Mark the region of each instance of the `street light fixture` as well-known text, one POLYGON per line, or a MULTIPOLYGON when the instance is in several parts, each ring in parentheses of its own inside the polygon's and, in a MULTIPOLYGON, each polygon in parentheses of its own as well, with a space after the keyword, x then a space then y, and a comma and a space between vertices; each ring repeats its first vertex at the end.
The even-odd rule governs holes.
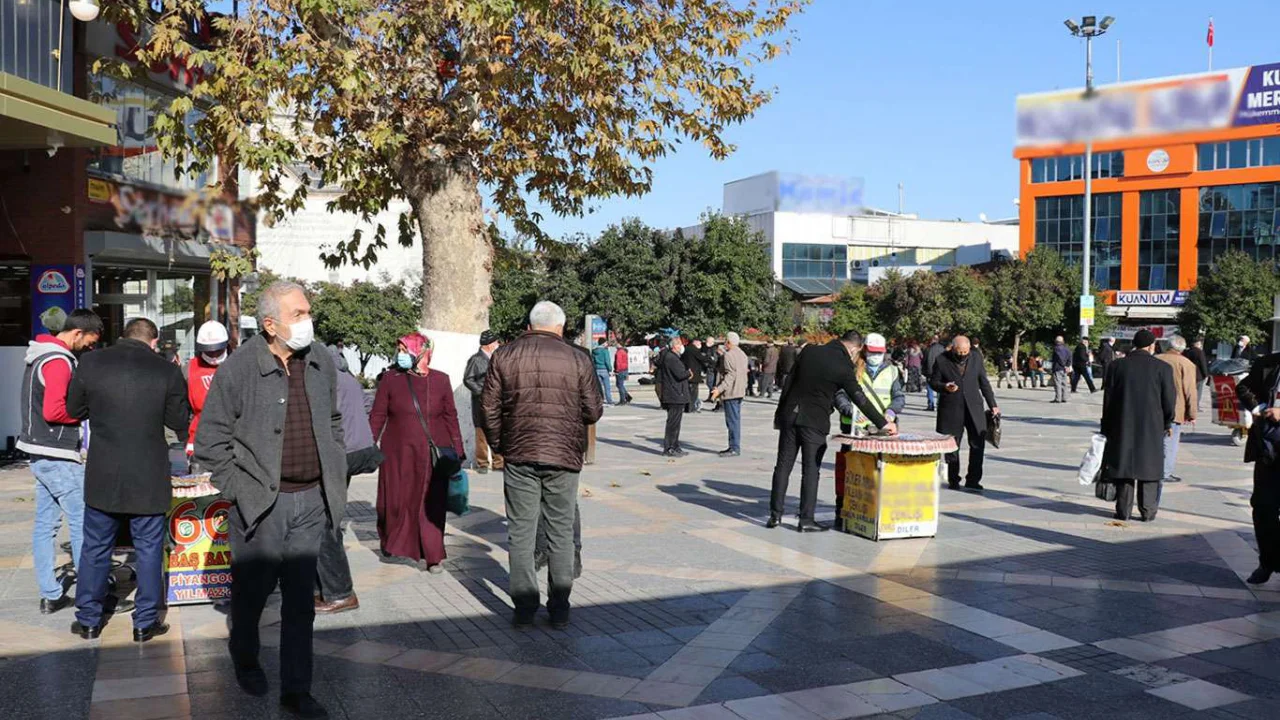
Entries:
MULTIPOLYGON (((1091 295, 1090 289, 1092 218, 1092 191, 1093 157, 1091 136, 1086 138, 1084 163, 1083 236, 1082 297, 1091 295)), ((1105 33, 1115 21, 1115 17, 1107 15, 1103 19, 1099 25, 1096 16, 1084 16, 1078 24, 1068 18, 1064 23, 1073 36, 1085 38, 1086 43, 1086 86, 1083 99, 1088 100, 1094 97, 1092 65, 1092 39, 1105 33)), ((1088 337, 1089 325, 1081 322, 1081 337, 1088 337)))

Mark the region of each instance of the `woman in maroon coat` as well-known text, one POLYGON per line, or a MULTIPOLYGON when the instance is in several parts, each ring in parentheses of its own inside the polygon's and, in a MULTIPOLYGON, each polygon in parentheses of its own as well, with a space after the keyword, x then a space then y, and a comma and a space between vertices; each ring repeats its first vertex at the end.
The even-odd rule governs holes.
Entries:
POLYGON ((450 378, 444 373, 429 368, 432 351, 432 342, 419 332, 400 338, 397 359, 397 369, 385 374, 379 383, 370 419, 373 434, 386 458, 379 471, 377 503, 378 529, 383 555, 426 561, 428 571, 440 574, 445 555, 444 538, 448 477, 432 478, 428 440, 414 402, 415 394, 430 430, 431 438, 438 447, 453 447, 461 458, 464 452, 450 378))

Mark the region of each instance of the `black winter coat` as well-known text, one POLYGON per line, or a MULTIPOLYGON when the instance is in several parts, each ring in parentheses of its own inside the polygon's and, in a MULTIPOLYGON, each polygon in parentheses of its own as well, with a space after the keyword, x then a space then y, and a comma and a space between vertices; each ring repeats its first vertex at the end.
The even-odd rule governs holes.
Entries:
POLYGON ((936 431, 943 434, 956 435, 964 431, 966 414, 970 417, 973 424, 981 433, 986 431, 986 415, 983 402, 989 407, 996 407, 997 403, 984 367, 984 358, 979 350, 971 350, 962 371, 958 360, 949 352, 941 354, 935 362, 933 372, 929 379, 930 386, 938 393, 936 431), (944 387, 952 381, 958 385, 957 392, 947 392, 944 387))
POLYGON ((796 346, 788 344, 783 347, 780 352, 777 370, 778 374, 783 375, 790 374, 795 368, 799 354, 799 350, 796 346))
POLYGON ((1172 367, 1145 351, 1135 351, 1112 364, 1105 379, 1101 432, 1107 439, 1104 455, 1104 474, 1110 479, 1160 480, 1163 476, 1164 438, 1175 417, 1175 389, 1172 367))
MULTIPOLYGON (((686 405, 691 401, 690 382, 690 371, 681 357, 668 348, 663 350, 660 354, 657 362, 656 375, 656 382, 660 388, 660 403, 666 405, 686 405)), ((689 353, 690 349, 686 348, 685 353, 689 353)))
MULTIPOLYGON (((1273 400, 1272 396, 1280 379, 1280 353, 1273 353, 1254 362, 1247 377, 1237 384, 1236 392, 1241 412, 1249 412, 1261 405, 1270 407, 1273 400)), ((1259 424, 1254 431, 1249 433, 1246 445, 1244 462, 1254 462, 1260 457, 1263 424, 1259 424)))
POLYGON ((704 380, 704 374, 707 369, 707 360, 704 350, 691 346, 685 346, 684 351, 679 357, 685 367, 692 375, 690 379, 691 383, 695 385, 701 384, 704 380))
POLYGON ((85 474, 84 499, 87 506, 109 513, 152 515, 168 513, 172 501, 171 466, 165 434, 166 427, 186 439, 190 415, 186 384, 181 370, 142 342, 124 338, 110 348, 83 355, 68 387, 67 410, 73 417, 89 420, 91 434, 85 474))
POLYGON ((795 426, 816 429, 825 434, 830 431, 830 420, 837 392, 843 389, 848 397, 875 426, 882 427, 886 424, 885 418, 867 398, 857 380, 855 367, 851 358, 838 339, 821 346, 810 346, 800 355, 783 389, 775 415, 775 428, 795 426))

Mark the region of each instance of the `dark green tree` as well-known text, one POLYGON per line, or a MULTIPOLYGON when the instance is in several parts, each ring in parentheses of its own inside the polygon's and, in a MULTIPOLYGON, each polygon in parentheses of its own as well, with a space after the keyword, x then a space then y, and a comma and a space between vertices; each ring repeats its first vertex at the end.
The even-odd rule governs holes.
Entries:
POLYGON ((874 316, 871 302, 868 300, 865 286, 857 285, 848 285, 837 295, 833 305, 833 315, 827 326, 828 331, 838 336, 855 329, 864 334, 871 332, 874 324, 874 316))
MULTIPOLYGON (((990 287, 983 277, 970 268, 962 265, 939 275, 940 292, 948 321, 947 331, 952 334, 964 334, 977 337, 987 325, 992 306, 992 296, 990 287)), ((921 326, 913 337, 922 339, 932 334, 927 328, 921 326)))
POLYGON ((677 265, 677 283, 671 318, 672 325, 691 335, 717 335, 730 330, 738 331, 750 327, 775 332, 784 317, 785 297, 776 291, 769 248, 760 232, 754 229, 743 219, 712 213, 704 216, 702 237, 671 243, 670 247, 679 253, 678 258, 667 263, 667 267, 677 265))
POLYGON ((317 338, 328 345, 343 340, 348 347, 353 347, 360 358, 360 375, 372 356, 391 357, 395 354, 398 338, 414 330, 418 324, 419 314, 417 300, 410 297, 408 289, 400 282, 392 282, 385 277, 378 282, 358 281, 348 286, 331 283, 317 283, 311 289, 311 304, 317 338))
POLYGON ((1232 341, 1240 335, 1249 335, 1259 347, 1268 347, 1271 333, 1269 319, 1273 314, 1273 296, 1280 291, 1280 281, 1274 264, 1268 261, 1259 262, 1243 252, 1232 250, 1217 258, 1209 272, 1198 279, 1197 286, 1191 292, 1177 319, 1182 334, 1189 338, 1204 336, 1210 341, 1232 341))
POLYGON ((991 310, 985 330, 992 344, 1011 344, 1013 360, 1016 365, 1021 344, 1025 336, 1047 329, 1056 328, 1064 316, 1067 297, 1071 291, 1067 278, 1067 269, 1060 256, 1052 250, 1035 249, 1024 257, 1004 264, 989 275, 986 280, 991 289, 991 310))
POLYGON ((633 339, 656 329, 665 318, 668 306, 663 301, 663 286, 672 283, 657 255, 658 239, 663 233, 644 224, 636 219, 629 219, 618 225, 611 226, 583 253, 579 277, 587 289, 588 310, 605 318, 614 332, 624 339, 633 339))

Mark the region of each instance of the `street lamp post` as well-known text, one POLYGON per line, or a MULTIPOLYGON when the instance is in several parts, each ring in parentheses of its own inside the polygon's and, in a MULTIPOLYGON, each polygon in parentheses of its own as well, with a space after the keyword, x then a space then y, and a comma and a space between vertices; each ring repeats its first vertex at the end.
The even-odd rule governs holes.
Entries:
MULTIPOLYGON (((1092 175, 1093 155, 1091 133, 1086 139, 1084 159, 1083 242, 1082 286, 1081 297, 1090 295, 1092 216, 1092 175)), ((1069 18, 1064 23, 1073 36, 1085 38, 1086 44, 1086 87, 1084 95, 1085 100, 1091 99, 1094 95, 1092 65, 1092 39, 1105 33, 1116 19, 1111 16, 1105 16, 1099 24, 1095 16, 1084 16, 1079 24, 1069 18)), ((1081 337, 1087 337, 1089 333, 1089 325, 1081 321, 1081 337)))

